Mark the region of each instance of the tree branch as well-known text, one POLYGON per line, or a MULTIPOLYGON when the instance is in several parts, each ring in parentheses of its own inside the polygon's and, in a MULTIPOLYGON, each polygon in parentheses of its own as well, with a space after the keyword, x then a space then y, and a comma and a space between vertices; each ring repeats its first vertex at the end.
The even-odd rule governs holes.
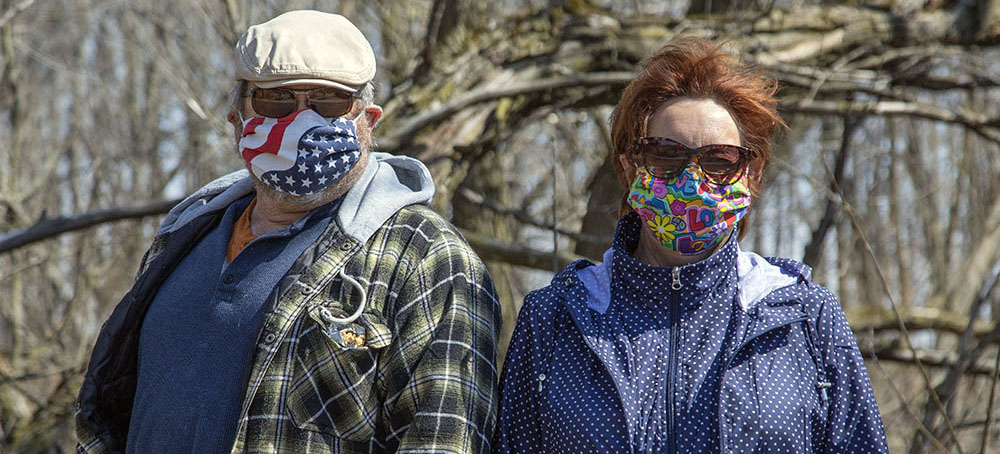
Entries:
MULTIPOLYGON (((527 247, 521 246, 491 238, 474 232, 462 230, 463 234, 473 248, 481 257, 485 261, 499 261, 515 265, 538 269, 546 271, 552 271, 553 253, 549 251, 542 251, 527 247)), ((579 259, 584 259, 584 257, 561 250, 558 255, 558 266, 562 268, 579 259)))
POLYGON ((86 228, 101 224, 123 220, 163 214, 181 200, 175 200, 159 201, 137 206, 112 208, 108 209, 59 218, 42 220, 28 228, 17 230, 0 235, 0 253, 15 249, 31 243, 57 236, 63 233, 86 228))
POLYGON ((862 116, 879 115, 890 117, 895 116, 906 116, 926 119, 965 126, 989 141, 1000 144, 1000 135, 992 129, 1000 126, 1000 117, 991 117, 963 110, 952 110, 922 103, 895 101, 876 101, 866 102, 844 101, 817 101, 801 102, 789 100, 781 103, 780 109, 789 112, 809 114, 862 116))
POLYGON ((474 105, 503 98, 569 88, 603 86, 626 86, 634 76, 631 72, 601 72, 570 76, 546 78, 515 83, 503 88, 495 88, 477 89, 455 99, 438 108, 416 115, 398 127, 391 136, 379 140, 379 149, 392 153, 422 129, 445 120, 459 111, 474 105))
MULTIPOLYGON (((506 87, 477 89, 450 101, 444 105, 414 116, 396 128, 393 134, 379 141, 381 150, 393 153, 423 128, 442 122, 463 109, 479 104, 503 98, 574 88, 605 86, 609 88, 623 87, 629 83, 635 75, 630 72, 599 72, 561 77, 554 77, 518 82, 506 87)), ((925 103, 898 101, 879 101, 865 102, 789 99, 781 103, 781 110, 794 113, 852 116, 865 116, 874 115, 915 117, 966 126, 990 141, 1000 144, 1000 135, 992 129, 1000 126, 1000 117, 988 117, 984 115, 959 109, 952 110, 925 103)), ((783 65, 783 69, 788 70, 792 65, 783 65)))
MULTIPOLYGON (((929 350, 917 349, 912 351, 908 349, 900 349, 887 347, 878 349, 874 352, 868 349, 862 349, 862 356, 867 359, 873 359, 876 357, 881 361, 890 361, 909 364, 915 364, 914 357, 919 358, 920 363, 925 366, 944 368, 953 368, 957 363, 957 358, 954 353, 934 350, 929 350)), ((977 363, 969 366, 966 372, 969 374, 992 377, 994 373, 993 364, 977 363)))
POLYGON ((485 197, 481 194, 475 192, 467 188, 462 188, 456 191, 456 196, 465 198, 469 202, 499 214, 510 216, 522 223, 550 231, 555 230, 558 234, 571 238, 575 241, 596 244, 602 244, 607 243, 608 239, 584 233, 574 232, 559 228, 555 228, 552 224, 539 221, 533 218, 523 210, 517 210, 501 206, 485 197))
MULTIPOLYGON (((828 197, 824 213, 805 248, 803 262, 815 268, 821 256, 827 233, 833 226, 838 210, 839 201, 828 197)), ((834 191, 836 186, 844 179, 845 164, 848 158, 852 136, 859 122, 855 118, 846 117, 843 122, 843 128, 839 150, 836 157, 833 171, 829 175, 831 179, 830 190, 834 191)))
MULTIPOLYGON (((43 220, 28 228, 14 231, 0 235, 0 253, 5 252, 72 231, 79 230, 106 223, 165 214, 172 207, 182 200, 154 201, 143 205, 108 209, 53 219, 43 220)), ((469 231, 461 230, 470 244, 483 259, 500 261, 512 264, 550 271, 552 262, 552 252, 538 250, 501 241, 469 231)), ((561 267, 584 257, 575 254, 563 252, 559 254, 558 261, 561 267)))
MULTIPOLYGON (((931 330, 937 332, 945 332, 961 336, 967 328, 970 320, 966 316, 932 307, 915 307, 907 309, 899 309, 899 315, 908 330, 931 330)), ((894 331, 898 330, 898 321, 894 313, 890 310, 869 307, 848 311, 846 315, 853 331, 859 334, 873 329, 875 332, 894 331)), ((992 332, 993 328, 992 324, 985 322, 979 322, 974 324, 973 336, 980 338, 987 336, 992 332)))
POLYGON ((0 16, 0 28, 4 27, 4 26, 16 16, 25 10, 33 4, 35 0, 23 0, 20 2, 15 4, 1 15, 0 16))

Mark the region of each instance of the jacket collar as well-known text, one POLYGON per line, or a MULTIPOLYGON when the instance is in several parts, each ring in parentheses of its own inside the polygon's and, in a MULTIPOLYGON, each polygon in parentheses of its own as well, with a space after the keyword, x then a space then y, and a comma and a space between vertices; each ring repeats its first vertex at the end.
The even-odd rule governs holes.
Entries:
POLYGON ((611 282, 613 301, 636 302, 657 309, 667 309, 672 300, 679 300, 683 310, 698 309, 706 299, 717 300, 722 297, 730 301, 735 297, 737 288, 736 270, 738 247, 736 234, 731 234, 722 247, 705 259, 691 264, 676 267, 651 265, 633 257, 642 227, 640 218, 633 212, 619 219, 613 244, 613 258, 611 282), (675 271, 681 289, 673 289, 675 271), (678 293, 682 297, 674 298, 678 293))
MULTIPOLYGON (((738 352, 755 338, 779 327, 806 320, 808 316, 800 299, 801 286, 810 285, 808 278, 811 270, 808 266, 792 260, 768 258, 769 263, 783 268, 786 272, 797 275, 797 283, 772 291, 746 312, 741 318, 743 327, 739 331, 744 333, 741 342, 735 342, 729 356, 730 362, 738 352)), ((595 265, 587 260, 579 260, 572 263, 556 274, 550 285, 559 301, 566 309, 575 326, 593 349, 597 338, 598 323, 595 321, 604 314, 588 306, 588 292, 578 274, 579 270, 595 265)), ((699 301, 685 302, 686 307, 696 307, 701 304, 701 298, 693 298, 699 301)), ((697 282, 691 285, 696 289, 704 289, 706 284, 701 282, 697 282)), ((731 238, 723 248, 730 247, 736 238, 731 238)), ((726 279, 735 281, 735 271, 726 279)))

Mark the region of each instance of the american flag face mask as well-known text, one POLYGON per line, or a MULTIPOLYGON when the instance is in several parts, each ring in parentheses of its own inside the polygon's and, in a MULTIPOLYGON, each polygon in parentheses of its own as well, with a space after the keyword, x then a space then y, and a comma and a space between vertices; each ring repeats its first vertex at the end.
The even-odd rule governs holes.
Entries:
POLYGON ((239 145, 241 155, 253 173, 265 184, 274 189, 295 196, 303 196, 317 193, 344 177, 358 162, 361 154, 355 125, 352 120, 339 117, 331 119, 323 117, 311 109, 304 109, 281 118, 253 117, 244 121, 242 135, 239 145))

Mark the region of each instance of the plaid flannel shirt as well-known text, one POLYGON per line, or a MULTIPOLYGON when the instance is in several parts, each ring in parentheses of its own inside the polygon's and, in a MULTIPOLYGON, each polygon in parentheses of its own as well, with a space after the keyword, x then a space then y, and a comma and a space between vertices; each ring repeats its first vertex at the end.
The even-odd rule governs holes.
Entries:
MULTIPOLYGON (((232 452, 254 453, 303 452, 369 453, 374 452, 423 453, 489 453, 496 424, 497 369, 495 364, 501 313, 495 290, 484 265, 453 226, 425 206, 410 205, 388 220, 362 245, 339 231, 335 222, 305 254, 308 265, 283 277, 271 298, 272 308, 262 325, 243 401, 242 413, 232 452), (365 290, 366 307, 356 325, 339 325, 332 319, 354 313, 364 295, 338 275, 342 272, 355 278, 365 290), (359 349, 342 340, 352 327, 362 327, 367 340, 359 349)), ((77 425, 79 453, 104 453, 106 447, 78 412, 77 425)), ((140 267, 143 272, 172 239, 157 240, 140 267)))

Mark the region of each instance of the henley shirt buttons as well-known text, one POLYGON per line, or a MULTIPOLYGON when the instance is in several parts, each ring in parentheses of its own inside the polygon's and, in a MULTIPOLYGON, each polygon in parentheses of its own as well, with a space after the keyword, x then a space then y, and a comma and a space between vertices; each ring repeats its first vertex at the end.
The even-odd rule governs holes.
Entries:
POLYGON ((276 336, 273 332, 269 332, 265 334, 264 339, 263 339, 265 344, 269 344, 274 342, 276 336))
POLYGON ((224 277, 223 282, 226 284, 232 284, 235 280, 235 278, 233 274, 228 274, 224 277))
POLYGON ((345 252, 350 250, 353 247, 350 241, 345 241, 340 245, 340 249, 345 252))

